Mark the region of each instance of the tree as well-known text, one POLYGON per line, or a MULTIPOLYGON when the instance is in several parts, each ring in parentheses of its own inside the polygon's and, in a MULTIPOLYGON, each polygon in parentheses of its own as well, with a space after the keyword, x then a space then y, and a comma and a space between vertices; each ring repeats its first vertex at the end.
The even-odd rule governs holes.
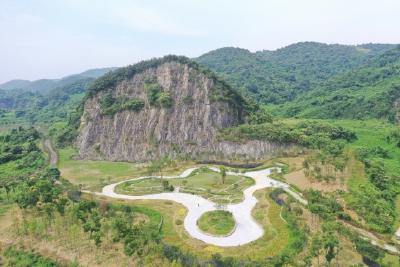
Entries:
POLYGON ((5 179, 5 178, 0 180, 0 190, 2 187, 5 191, 7 196, 7 200, 9 200, 9 194, 11 190, 14 190, 14 188, 16 185, 15 181, 14 181, 10 179, 5 179))
POLYGON ((100 101, 101 109, 104 110, 105 110, 113 105, 115 101, 115 99, 112 94, 111 92, 106 92, 108 93, 104 94, 100 101))
POLYGON ((43 178, 51 180, 59 180, 61 174, 59 170, 57 168, 53 167, 48 167, 45 171, 43 175, 42 176, 43 178))
POLYGON ((273 119, 272 120, 272 115, 264 109, 263 108, 259 108, 257 111, 250 113, 249 118, 249 123, 252 124, 253 124, 272 123, 273 119))
POLYGON ((331 261, 336 257, 338 250, 339 241, 336 235, 333 231, 329 231, 325 233, 324 234, 322 239, 324 250, 325 248, 325 257, 329 265, 330 265, 331 261))
POLYGON ((22 182, 15 187, 15 192, 13 196, 15 201, 21 209, 25 209, 26 208, 35 206, 36 204, 39 200, 39 195, 37 191, 33 188, 30 187, 27 182, 22 182))
POLYGON ((220 169, 221 177, 221 183, 224 184, 225 184, 226 175, 226 171, 225 167, 221 167, 220 169))
POLYGON ((163 180, 162 182, 163 190, 165 191, 169 191, 169 182, 167 180, 163 180))
POLYGON ((163 170, 167 167, 168 167, 172 164, 172 160, 167 156, 162 157, 162 158, 151 161, 150 165, 147 167, 147 171, 149 174, 150 175, 157 173, 160 175, 161 179, 163 178, 163 170))

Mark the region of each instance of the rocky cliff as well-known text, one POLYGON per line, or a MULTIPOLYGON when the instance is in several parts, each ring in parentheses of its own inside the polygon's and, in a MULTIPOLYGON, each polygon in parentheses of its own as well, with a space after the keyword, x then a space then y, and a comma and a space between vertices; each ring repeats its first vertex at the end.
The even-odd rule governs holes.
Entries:
POLYGON ((104 159, 116 161, 144 161, 167 155, 174 157, 200 158, 205 159, 234 158, 258 158, 278 152, 282 147, 276 144, 254 141, 243 143, 235 143, 218 140, 218 129, 235 126, 244 122, 247 111, 245 100, 216 76, 184 58, 178 57, 167 57, 148 62, 144 62, 113 72, 96 81, 86 98, 83 109, 77 142, 80 157, 86 159, 104 159))

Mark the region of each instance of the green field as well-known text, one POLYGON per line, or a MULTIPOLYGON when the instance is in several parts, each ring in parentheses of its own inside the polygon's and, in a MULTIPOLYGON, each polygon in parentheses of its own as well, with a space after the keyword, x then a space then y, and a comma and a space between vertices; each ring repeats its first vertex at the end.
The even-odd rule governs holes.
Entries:
POLYGON ((99 189, 104 185, 113 182, 139 176, 144 174, 145 169, 142 164, 138 164, 123 162, 94 161, 88 160, 75 160, 71 158, 78 153, 73 148, 69 148, 67 149, 61 149, 58 151, 59 155, 59 161, 58 166, 64 178, 75 184, 82 184, 84 188, 99 189))
POLYGON ((221 210, 213 211, 204 213, 200 218, 197 223, 199 228, 203 231, 212 235, 219 236, 225 236, 230 234, 234 230, 235 224, 235 220, 230 212, 221 210))
POLYGON ((116 191, 120 193, 134 195, 141 195, 165 192, 162 182, 166 181, 176 189, 179 187, 180 192, 190 193, 202 196, 215 202, 223 204, 226 203, 236 203, 242 201, 243 197, 243 190, 255 183, 251 178, 239 176, 227 175, 223 184, 221 177, 221 174, 205 168, 193 171, 192 175, 187 178, 167 179, 150 178, 130 181, 122 184, 116 187, 116 191))
POLYGON ((391 132, 396 131, 400 131, 398 126, 383 121, 375 120, 358 121, 350 120, 330 120, 329 122, 345 127, 356 132, 358 139, 348 145, 352 148, 355 149, 362 147, 375 147, 379 146, 385 149, 389 152, 389 158, 385 158, 381 159, 384 163, 385 169, 389 174, 396 175, 400 175, 400 148, 395 146, 397 145, 393 142, 387 142, 386 137, 390 135, 391 132))
MULTIPOLYGON (((148 175, 148 171, 147 164, 141 163, 120 162, 85 160, 77 160, 72 158, 79 153, 73 148, 58 149, 59 161, 57 165, 61 172, 63 177, 74 184, 81 184, 84 188, 92 190, 100 190, 105 185, 110 183, 148 175)), ((187 168, 197 166, 193 161, 185 161, 183 162, 175 162, 165 169, 165 173, 168 175, 177 175, 187 168)))

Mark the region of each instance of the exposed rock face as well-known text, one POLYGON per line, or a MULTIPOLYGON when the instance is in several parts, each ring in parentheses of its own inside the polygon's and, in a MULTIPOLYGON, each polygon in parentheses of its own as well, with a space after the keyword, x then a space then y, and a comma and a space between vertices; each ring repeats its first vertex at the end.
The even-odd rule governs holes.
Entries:
POLYGON ((282 147, 278 145, 264 142, 254 141, 242 144, 220 141, 217 137, 218 129, 235 126, 243 121, 243 110, 229 102, 213 99, 217 89, 215 81, 202 73, 184 64, 176 62, 167 62, 145 70, 117 83, 111 91, 114 97, 124 96, 130 99, 140 99, 144 101, 144 107, 139 111, 131 111, 125 110, 110 116, 102 115, 101 99, 106 92, 102 91, 87 100, 85 104, 77 141, 80 157, 87 159, 104 159, 116 161, 143 161, 150 160, 163 155, 169 155, 173 157, 182 156, 190 158, 206 158, 210 159, 240 157, 258 158, 278 152, 282 147), (145 85, 149 78, 161 86, 164 92, 168 92, 172 100, 172 106, 167 108, 151 105, 145 85))

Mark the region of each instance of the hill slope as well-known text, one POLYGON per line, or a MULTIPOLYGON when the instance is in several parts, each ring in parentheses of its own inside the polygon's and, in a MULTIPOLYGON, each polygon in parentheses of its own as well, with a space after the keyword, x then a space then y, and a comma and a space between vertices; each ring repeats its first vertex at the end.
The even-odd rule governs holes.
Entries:
POLYGON ((391 121, 399 121, 400 115, 400 46, 373 58, 361 67, 340 75, 334 77, 310 91, 300 96, 292 102, 281 105, 276 108, 276 112, 286 116, 296 116, 310 118, 348 118, 352 119, 375 118, 382 118, 391 121))
POLYGON ((247 50, 236 48, 223 48, 212 51, 195 59, 198 62, 210 68, 223 77, 231 84, 239 89, 244 93, 253 97, 261 103, 272 104, 278 104, 287 102, 292 100, 297 96, 314 88, 327 79, 359 67, 366 63, 375 56, 395 47, 394 45, 376 44, 369 44, 356 46, 338 45, 330 45, 312 42, 305 42, 291 45, 275 51, 263 51, 252 53, 247 50))
POLYGON ((70 115, 78 106, 85 94, 86 90, 93 81, 100 76, 116 68, 104 68, 102 69, 94 69, 62 78, 53 80, 43 79, 35 81, 14 80, 1 85, 0 94, 0 125, 4 124, 25 123, 31 123, 38 122, 42 123, 63 122, 67 122, 70 115))

